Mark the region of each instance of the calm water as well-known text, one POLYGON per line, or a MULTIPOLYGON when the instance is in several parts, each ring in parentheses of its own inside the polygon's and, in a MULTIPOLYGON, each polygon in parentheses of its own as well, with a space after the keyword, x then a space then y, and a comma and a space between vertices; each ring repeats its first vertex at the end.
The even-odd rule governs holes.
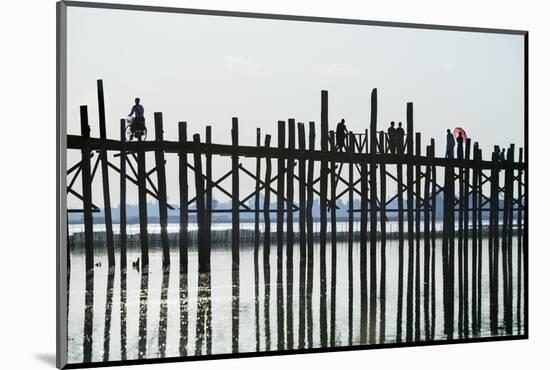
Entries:
MULTIPOLYGON (((361 322, 368 320, 368 316, 361 314, 360 249, 357 242, 352 249, 352 276, 349 280, 348 243, 337 244, 335 282, 331 273, 331 243, 327 242, 326 265, 326 276, 321 276, 319 244, 315 244, 313 275, 300 274, 299 243, 294 244, 292 283, 288 284, 284 246, 281 274, 277 270, 277 247, 271 243, 269 269, 264 269, 263 250, 261 243, 256 270, 253 246, 242 245, 240 249, 240 273, 233 280, 238 284, 232 285, 231 247, 213 246, 211 258, 211 276, 197 276, 197 251, 191 247, 189 255, 189 276, 180 275, 178 263, 173 263, 169 271, 163 272, 161 268, 161 250, 151 249, 149 271, 140 271, 130 266, 140 255, 139 248, 128 249, 128 271, 122 274, 118 267, 110 275, 107 267, 107 256, 97 250, 95 260, 102 263, 102 267, 96 267, 92 279, 86 280, 84 269, 84 254, 77 253, 71 254, 71 272, 69 285, 68 363, 113 360, 243 352, 379 343, 381 339, 388 343, 396 342, 398 289, 398 240, 388 240, 386 250, 387 265, 385 303, 386 307, 385 320, 381 321, 379 305, 376 318, 376 338, 371 340, 361 333, 361 322), (385 332, 384 338, 380 338, 382 328, 385 332)), ((441 239, 436 239, 436 279, 435 340, 448 338, 443 331, 443 306, 441 258, 441 239)), ((484 239, 482 286, 482 314, 480 336, 490 336, 489 317, 488 241, 484 239)), ((515 236, 512 248, 513 259, 514 313, 513 334, 523 334, 523 322, 516 322, 517 252, 515 236)), ((455 338, 460 337, 458 330, 458 289, 455 289, 455 338)), ((380 251, 378 251, 378 286, 376 298, 378 305, 385 300, 380 295, 380 251)), ((420 340, 425 340, 423 310, 420 312, 420 340)), ((407 300, 403 298, 403 340, 405 336, 407 300)), ((405 293, 407 286, 407 249, 405 241, 404 280, 405 293)), ((499 308, 499 335, 504 335, 502 309, 499 308)), ((421 282, 423 270, 423 244, 421 244, 420 263, 421 282)), ((178 251, 174 250, 171 254, 171 261, 179 261, 178 251)), ((423 284, 421 283, 421 307, 423 307, 423 284)), ((367 298, 371 284, 367 281, 367 298)), ((455 269, 455 282, 459 272, 455 269)))

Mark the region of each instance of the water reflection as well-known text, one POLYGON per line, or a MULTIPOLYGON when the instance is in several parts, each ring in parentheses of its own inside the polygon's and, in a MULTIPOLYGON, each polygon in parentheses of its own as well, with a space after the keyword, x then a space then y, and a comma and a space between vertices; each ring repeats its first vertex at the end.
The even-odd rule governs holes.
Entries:
MULTIPOLYGON (((407 324, 404 316, 399 320, 399 302, 403 302, 403 279, 408 273, 406 266, 399 267, 405 260, 398 240, 388 240, 383 254, 381 242, 377 247, 379 288, 375 300, 370 300, 370 266, 360 267, 360 243, 337 242, 338 258, 325 260, 331 267, 331 271, 324 270, 319 244, 306 242, 306 254, 294 253, 295 276, 273 267, 277 260, 276 245, 268 238, 263 238, 262 252, 255 255, 253 246, 241 245, 241 270, 231 268, 231 248, 213 247, 212 273, 197 275, 197 254, 191 249, 189 274, 180 273, 176 263, 164 272, 161 267, 162 253, 152 250, 150 269, 106 271, 100 268, 84 277, 79 273, 84 267, 84 255, 72 254, 70 281, 69 358, 71 363, 143 358, 154 358, 238 352, 268 351, 276 349, 294 349, 378 343, 396 343, 399 339, 400 327, 407 324), (377 312, 374 337, 370 332, 371 327, 367 316, 374 308, 377 312), (337 273, 333 277, 333 262, 337 273)), ((412 323, 412 338, 443 340, 453 335, 477 337, 491 336, 489 276, 483 271, 479 274, 479 265, 488 266, 489 254, 485 247, 481 255, 477 252, 476 270, 478 289, 464 299, 476 298, 476 315, 481 314, 480 320, 467 320, 460 326, 445 321, 444 308, 442 254, 434 252, 441 250, 442 240, 438 239, 427 247, 428 253, 418 254, 422 282, 427 271, 431 278, 420 293, 420 330, 412 323), (451 326, 455 327, 452 333, 445 330, 451 326)), ((503 315, 499 315, 497 336, 506 334, 503 315)), ((517 244, 512 242, 510 255, 514 258, 512 266, 517 266, 517 244)), ((514 314, 514 333, 523 333, 523 323, 518 323, 514 314)), ((141 251, 129 249, 129 257, 138 256, 141 251)), ((517 270, 513 268, 511 280, 517 282, 517 270)), ((513 290, 514 302, 517 302, 517 290, 513 290)), ((401 303, 401 313, 406 312, 407 307, 401 303)), ((457 310, 453 320, 459 318, 457 310)))

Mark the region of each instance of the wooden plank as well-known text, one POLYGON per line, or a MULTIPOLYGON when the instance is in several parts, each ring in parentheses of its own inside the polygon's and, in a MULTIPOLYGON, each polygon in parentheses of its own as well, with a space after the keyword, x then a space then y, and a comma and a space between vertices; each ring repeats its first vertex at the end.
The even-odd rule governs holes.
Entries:
MULTIPOLYGON (((83 147, 81 151, 82 173, 82 184, 83 210, 85 245, 85 264, 87 272, 91 270, 93 271, 94 265, 93 225, 92 206, 92 188, 91 177, 90 156, 91 152, 88 147, 83 147)), ((90 136, 90 128, 88 122, 88 115, 87 106, 80 106, 80 113, 81 135, 86 138, 90 136)))
MULTIPOLYGON (((179 232, 179 252, 180 272, 184 274, 188 274, 188 223, 189 219, 188 212, 188 184, 187 161, 187 154, 185 145, 182 145, 179 153, 178 165, 179 163, 179 186, 180 210, 179 221, 180 225, 179 232)), ((183 144, 187 142, 187 122, 179 122, 178 127, 178 133, 180 142, 183 144)))
MULTIPOLYGON (((454 159, 436 158, 430 159, 424 156, 411 158, 404 156, 397 156, 389 153, 378 155, 377 163, 392 164, 406 164, 410 162, 413 166, 418 163, 422 165, 431 164, 438 166, 445 166, 449 165, 469 168, 480 167, 484 169, 490 169, 493 164, 489 161, 483 161, 479 162, 454 159)), ((287 159, 292 156, 295 160, 312 158, 317 161, 334 159, 339 162, 350 162, 359 163, 365 159, 365 153, 357 151, 353 154, 346 152, 336 152, 338 153, 315 151, 310 153, 302 152, 291 152, 287 149, 272 147, 269 155, 273 159, 287 159)), ((213 155, 228 156, 235 154, 240 157, 255 158, 260 157, 265 158, 265 153, 257 151, 255 146, 240 145, 236 150, 232 145, 222 144, 209 144, 201 143, 197 145, 192 142, 187 142, 188 153, 192 154, 196 152, 203 154, 209 153, 213 155)), ((120 151, 121 145, 119 141, 108 139, 105 145, 101 145, 101 140, 96 138, 86 139, 76 135, 67 135, 67 149, 80 149, 86 144, 93 150, 98 150, 104 147, 108 150, 120 151)), ((133 152, 142 151, 154 151, 157 146, 162 146, 166 153, 178 153, 180 143, 175 141, 165 141, 162 145, 150 140, 140 142, 127 142, 127 150, 133 152)), ((526 169, 525 163, 516 162, 513 166, 514 169, 526 169)))
MULTIPOLYGON (((106 242, 108 261, 108 267, 115 267, 114 243, 113 228, 111 207, 110 194, 107 151, 106 149, 101 149, 100 153, 101 159, 102 180, 104 207, 104 216, 105 224, 106 242)), ((98 110, 100 137, 103 142, 107 139, 106 134, 105 109, 104 104, 104 99, 103 84, 102 80, 97 80, 98 110)))
MULTIPOLYGON (((161 243, 163 256, 162 261, 163 269, 166 269, 170 264, 170 254, 167 227, 168 220, 167 209, 167 195, 166 178, 164 152, 160 149, 155 152, 155 158, 157 171, 157 180, 159 200, 159 218, 161 237, 161 243)), ((158 112, 154 112, 155 134, 155 139, 161 143, 163 140, 163 126, 162 113, 158 112)))
POLYGON ((120 152, 120 193, 119 216, 120 234, 119 238, 120 250, 120 261, 121 269, 124 270, 127 266, 127 237, 126 202, 126 170, 125 133, 126 122, 125 119, 120 119, 120 138, 122 145, 122 149, 120 152))

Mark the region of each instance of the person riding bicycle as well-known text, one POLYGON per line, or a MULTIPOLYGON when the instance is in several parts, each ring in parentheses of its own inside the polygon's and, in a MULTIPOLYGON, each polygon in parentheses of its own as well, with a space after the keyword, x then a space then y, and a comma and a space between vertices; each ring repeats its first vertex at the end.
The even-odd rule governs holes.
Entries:
POLYGON ((140 102, 140 98, 135 98, 135 104, 132 108, 130 113, 128 116, 130 117, 135 114, 134 118, 133 119, 133 124, 140 124, 140 123, 144 124, 144 110, 143 106, 139 104, 140 102))
POLYGON ((130 125, 131 129, 131 134, 129 139, 131 140, 136 136, 140 141, 146 130, 145 127, 144 109, 142 105, 140 105, 140 98, 135 98, 135 104, 132 108, 130 114, 127 116, 131 117, 131 121, 130 125), (134 117, 131 116, 134 115, 134 117))

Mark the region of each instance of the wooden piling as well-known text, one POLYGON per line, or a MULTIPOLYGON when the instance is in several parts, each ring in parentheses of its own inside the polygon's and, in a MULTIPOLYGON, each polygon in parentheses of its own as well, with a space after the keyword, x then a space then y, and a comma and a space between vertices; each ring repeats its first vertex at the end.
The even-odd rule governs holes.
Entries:
POLYGON ((370 134, 370 171, 369 175, 370 199, 370 252, 369 256, 370 260, 370 300, 369 305, 370 309, 369 314, 369 343, 375 343, 377 315, 377 255, 376 251, 377 247, 377 202, 378 198, 377 189, 377 172, 376 167, 377 139, 376 135, 377 125, 377 89, 372 89, 371 99, 370 134))
MULTIPOLYGON (((337 163, 333 160, 331 160, 330 165, 331 170, 330 177, 330 202, 331 236, 331 303, 330 326, 330 345, 331 347, 335 346, 336 340, 336 299, 337 257, 337 246, 336 231, 337 227, 336 212, 336 184, 337 186, 336 169, 337 163)), ((336 144, 334 131, 331 131, 329 137, 331 150, 335 152, 336 144)))
MULTIPOLYGON (((298 164, 299 184, 299 242, 300 246, 299 273, 299 303, 298 344, 299 342, 298 348, 301 349, 305 348, 305 326, 306 322, 305 314, 306 310, 305 303, 305 285, 307 248, 306 241, 306 159, 300 159, 298 164)), ((306 146, 305 131, 304 124, 300 122, 298 125, 298 150, 302 152, 305 151, 306 146)))
MULTIPOLYGON (((91 149, 85 145, 81 151, 82 185, 83 209, 85 244, 85 261, 86 271, 93 270, 94 266, 93 224, 92 209, 92 183, 90 161, 91 149)), ((88 139, 90 136, 90 128, 88 122, 88 117, 87 106, 80 106, 80 112, 81 134, 83 138, 88 139)))
MULTIPOLYGON (((287 297, 286 304, 286 316, 287 332, 286 349, 293 349, 294 345, 293 336, 294 335, 292 310, 293 302, 293 260, 294 238, 293 218, 294 198, 294 158, 288 158, 287 163, 286 192, 287 194, 286 209, 286 292, 287 297)), ((295 119, 288 119, 288 148, 291 152, 295 150, 295 119)))
POLYGON ((407 164, 407 224, 408 250, 407 290, 406 340, 409 342, 413 341, 414 305, 414 222, 413 213, 414 209, 413 198, 413 188, 414 176, 413 167, 411 159, 414 153, 413 140, 413 107, 412 103, 407 103, 407 156, 409 160, 407 164))
MULTIPOLYGON (((104 213, 106 237, 106 243, 108 259, 108 267, 115 267, 114 242, 112 218, 109 180, 107 151, 105 147, 103 147, 100 152, 101 160, 102 178, 104 207, 104 213)), ((99 117, 99 124, 100 138, 104 144, 107 139, 106 134, 105 112, 104 101, 103 84, 102 80, 97 80, 98 109, 99 117)))
MULTIPOLYGON (((430 308, 429 306, 430 302, 429 298, 430 290, 430 255, 431 251, 430 244, 431 239, 430 236, 430 193, 431 165, 426 165, 424 177, 423 214, 423 223, 424 228, 423 232, 424 246, 423 292, 424 325, 424 335, 426 340, 430 339, 431 334, 430 323, 430 308)), ((430 159, 433 148, 427 145, 426 150, 426 156, 430 159)))
MULTIPOLYGON (((327 346, 327 332, 326 334, 327 320, 326 293, 326 247, 327 225, 327 188, 328 164, 326 160, 322 160, 320 166, 320 254, 320 284, 321 288, 320 297, 320 310, 321 346, 327 346)), ((328 92, 324 89, 321 93, 321 152, 328 152, 328 92)))
MULTIPOLYGON (((210 245, 207 244, 206 225, 204 179, 202 175, 202 159, 200 153, 194 153, 193 156, 194 160, 195 176, 196 206, 197 211, 196 215, 198 230, 198 253, 199 273, 210 274, 210 245)), ((200 144, 200 134, 193 134, 193 144, 200 144)))
MULTIPOLYGON (((360 162, 360 174, 361 178, 360 183, 361 200, 360 221, 360 344, 367 344, 368 322, 368 303, 367 264, 367 225, 368 203, 368 164, 366 159, 360 162)), ((368 153, 369 148, 366 146, 365 151, 368 153)), ((365 132, 365 137, 368 137, 367 132, 365 132)))
MULTIPOLYGON (((353 345, 353 299, 354 295, 353 272, 353 265, 354 261, 353 257, 354 237, 354 190, 355 192, 354 184, 354 163, 350 161, 349 166, 348 179, 349 183, 348 190, 348 293, 348 344, 353 345)), ((351 154, 355 152, 355 135, 350 130, 349 135, 349 143, 348 150, 351 154)))
POLYGON ((233 270, 238 269, 239 265, 239 251, 240 231, 239 208, 239 170, 238 166, 239 159, 237 154, 236 154, 239 143, 238 138, 238 119, 235 117, 232 118, 232 128, 231 133, 232 143, 235 153, 231 156, 232 162, 232 258, 233 270))
POLYGON ((495 336, 498 332, 498 248, 498 168, 498 151, 492 152, 492 158, 493 166, 491 170, 490 185, 490 214, 489 237, 489 269, 490 291, 490 320, 491 334, 495 336))
POLYGON ((127 233, 126 226, 127 228, 126 211, 126 148, 126 142, 125 131, 126 123, 125 119, 120 119, 120 138, 121 142, 120 161, 120 189, 119 220, 120 234, 119 238, 120 250, 120 261, 121 269, 125 269, 127 265, 127 233))
MULTIPOLYGON (((477 308, 478 308, 477 301, 477 283, 478 277, 477 273, 478 257, 478 234, 480 238, 482 233, 478 233, 478 226, 481 230, 482 225, 478 225, 478 176, 479 168, 474 168, 472 175, 472 200, 471 204, 472 210, 472 277, 471 281, 472 285, 471 296, 472 303, 471 306, 472 328, 472 332, 475 337, 478 333, 477 308)), ((478 143, 475 141, 473 149, 473 160, 478 162, 478 143)))
MULTIPOLYGON (((260 187, 261 165, 261 157, 256 158, 255 185, 254 208, 254 256, 255 266, 258 262, 259 250, 260 228, 259 226, 260 214, 260 187)), ((257 127, 256 134, 256 146, 259 152, 261 149, 261 130, 257 127)))
MULTIPOLYGON (((478 249, 477 247, 478 257, 477 274, 478 278, 477 283, 477 301, 478 305, 477 312, 477 324, 479 330, 481 328, 482 300, 482 278, 483 256, 483 239, 481 231, 483 230, 482 220, 483 218, 483 213, 482 209, 483 203, 482 169, 479 169, 478 174, 478 225, 479 229, 478 238, 478 249)), ((482 161, 482 150, 478 148, 478 161, 482 161)))
MULTIPOLYGON (((264 194, 263 214, 264 224, 263 262, 264 270, 264 307, 265 327, 266 347, 266 351, 270 350, 271 343, 270 324, 270 297, 271 285, 270 262, 271 236, 270 204, 270 189, 267 185, 264 194)), ((265 184, 269 184, 271 180, 271 160, 269 155, 269 151, 271 139, 271 135, 265 135, 265 160, 266 164, 265 179, 265 184)))
MULTIPOLYGON (((435 336, 436 310, 436 280, 435 276, 436 246, 436 225, 437 203, 437 173, 435 164, 432 161, 431 172, 432 175, 431 180, 431 250, 431 264, 430 268, 431 274, 431 327, 430 338, 433 340, 435 336)), ((435 141, 432 137, 430 141, 430 146, 431 148, 429 156, 430 159, 435 158, 435 141)))
MULTIPOLYGON (((464 337, 469 338, 469 332, 470 323, 469 316, 469 272, 469 241, 470 203, 470 171, 468 167, 463 168, 464 176, 464 182, 463 186, 464 190, 463 207, 464 212, 463 221, 464 219, 463 234, 464 238, 463 245, 463 295, 464 299, 463 316, 463 331, 464 337)), ((466 161, 470 161, 471 139, 466 139, 465 156, 466 161)))
MULTIPOLYGON (((386 224, 387 220, 386 213, 386 165, 382 162, 379 166, 380 170, 380 316, 379 343, 385 343, 386 312, 386 224)), ((380 131, 379 140, 380 144, 385 142, 384 133, 380 131)), ((382 154, 385 154, 386 145, 382 145, 382 154)), ((351 178, 349 183, 352 183, 351 178)))
MULTIPOLYGON (((520 332, 522 321, 522 287, 523 259, 524 257, 522 253, 523 243, 523 191, 523 187, 522 183, 523 179, 523 171, 519 168, 517 175, 517 186, 518 190, 517 203, 517 260, 517 279, 516 310, 516 320, 518 333, 520 332)), ((519 163, 523 163, 523 148, 519 148, 519 163)))
POLYGON ((141 150, 137 154, 138 191, 139 216, 140 224, 140 234, 141 256, 141 260, 142 268, 145 269, 149 263, 149 258, 148 251, 149 247, 148 238, 148 229, 147 231, 148 224, 146 190, 146 160, 145 151, 141 150))
MULTIPOLYGON (((422 173, 420 163, 415 166, 416 181, 415 186, 415 243, 415 312, 414 331, 415 341, 419 341, 421 332, 420 327, 420 308, 421 304, 420 285, 421 278, 420 259, 420 247, 421 225, 421 183, 422 173)), ((415 135, 415 155, 420 158, 421 155, 421 135, 417 132, 415 135)))
MULTIPOLYGON (((464 190, 464 168, 460 167, 458 169, 459 176, 458 179, 459 192, 458 203, 458 219, 459 217, 458 226, 458 333, 459 337, 463 337, 464 323, 464 259, 464 209, 465 211, 464 202, 465 193, 464 190)), ((453 205, 455 202, 453 199, 453 205)))
POLYGON ((179 221, 180 225, 179 230, 179 252, 180 272, 184 274, 185 286, 187 286, 188 258, 188 222, 189 218, 188 213, 188 192, 187 153, 186 149, 187 143, 187 122, 179 122, 178 126, 179 142, 180 143, 178 155, 179 171, 179 189, 180 207, 179 221))
MULTIPOLYGON (((277 164, 277 232, 277 301, 281 303, 277 305, 277 314, 278 330, 277 334, 278 350, 284 349, 285 330, 284 323, 283 287, 283 274, 283 244, 284 246, 283 235, 284 209, 284 159, 278 157, 277 164)), ((278 121, 278 145, 279 149, 285 148, 285 121, 278 121)))
MULTIPOLYGON (((315 162, 311 157, 307 162, 307 191, 306 195, 307 199, 306 209, 307 247, 307 312, 307 325, 308 329, 307 334, 308 349, 313 347, 313 313, 312 303, 313 287, 314 257, 314 240, 313 236, 314 232, 313 215, 313 211, 314 193, 313 189, 314 167, 315 162)), ((308 148, 311 153, 315 150, 315 122, 309 122, 309 127, 308 148)))
MULTIPOLYGON (((159 146, 159 149, 155 150, 155 157, 156 165, 159 205, 159 216, 161 236, 162 254, 163 252, 162 264, 164 269, 170 265, 170 257, 168 237, 167 226, 168 219, 167 210, 167 196, 164 152, 159 146)), ((162 143, 164 139, 163 136, 163 128, 162 113, 158 112, 154 112, 155 132, 155 138, 158 143, 162 143)))
POLYGON ((401 163, 397 163, 397 177, 398 223, 398 237, 399 241, 398 246, 398 282, 397 305, 396 343, 400 343, 402 340, 402 328, 403 306, 404 297, 403 292, 404 280, 404 232, 403 187, 403 167, 401 163))
MULTIPOLYGON (((206 233, 207 243, 211 248, 211 235, 212 213, 212 192, 213 188, 212 175, 212 155, 209 153, 205 153, 205 172, 206 176, 205 180, 206 188, 205 211, 206 223, 205 221, 206 229, 206 233)), ((205 140, 206 144, 211 144, 212 140, 212 126, 207 125, 205 129, 205 140)))

